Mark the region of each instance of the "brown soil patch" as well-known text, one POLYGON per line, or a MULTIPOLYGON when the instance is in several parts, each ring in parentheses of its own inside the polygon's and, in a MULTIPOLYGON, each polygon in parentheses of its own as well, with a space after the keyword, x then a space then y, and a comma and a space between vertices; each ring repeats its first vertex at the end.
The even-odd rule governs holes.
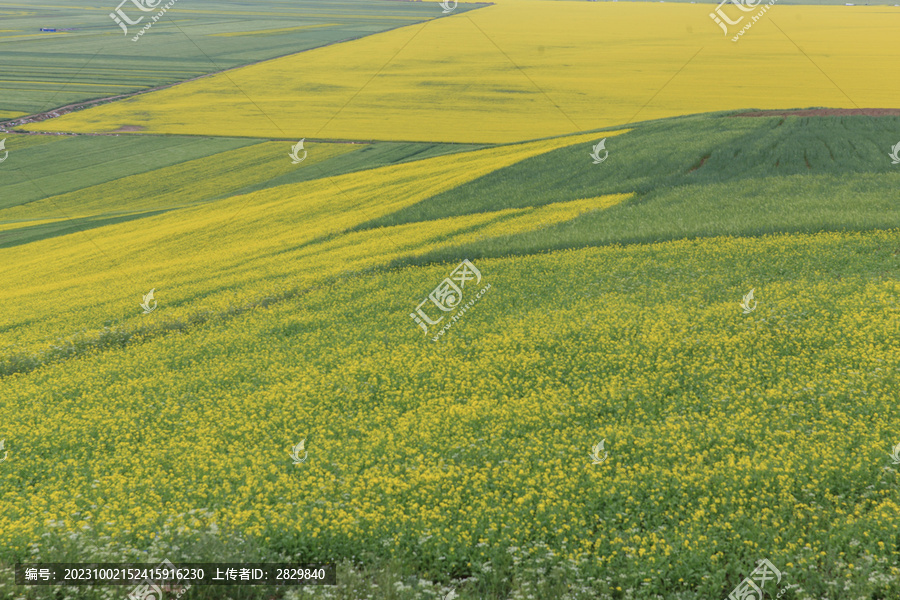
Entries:
POLYGON ((146 129, 144 126, 130 125, 125 125, 115 130, 114 129, 113 133, 124 132, 133 132, 142 131, 146 129))
POLYGON ((888 116, 900 116, 900 109, 878 109, 874 108, 860 109, 832 109, 823 108, 819 109, 812 109, 785 111, 764 111, 752 112, 730 115, 733 117, 750 117, 803 116, 871 116, 875 117, 888 116))
POLYGON ((711 155, 709 154, 702 157, 700 163, 695 166, 691 168, 688 172, 689 173, 693 172, 702 167, 705 163, 710 157, 711 155))

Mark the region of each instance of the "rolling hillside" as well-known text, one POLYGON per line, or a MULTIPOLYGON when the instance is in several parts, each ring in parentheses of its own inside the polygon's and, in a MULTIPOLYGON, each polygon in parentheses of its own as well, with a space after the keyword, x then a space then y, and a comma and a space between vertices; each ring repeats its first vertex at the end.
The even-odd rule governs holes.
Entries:
MULTIPOLYGON (((886 450, 896 442, 898 371, 898 172, 885 151, 898 127, 898 117, 742 118, 720 114, 634 124, 630 128, 486 148, 310 144, 308 161, 292 166, 287 142, 138 137, 149 160, 134 168, 132 137, 25 139, 8 163, 23 195, 35 181, 54 193, 0 208, 0 296, 1 334, 0 436, 11 455, 0 480, 0 560, 134 559, 148 555, 177 561, 218 560, 239 548, 242 560, 338 560, 342 583, 330 596, 356 599, 387 580, 400 598, 438 597, 454 586, 462 598, 582 598, 725 597, 762 556, 780 566, 788 600, 825 597, 839 581, 861 596, 888 598, 900 592, 899 481, 886 450), (425 333, 409 315, 464 258, 472 260, 480 279, 462 291, 467 307, 425 333), (105 170, 86 164, 38 181, 26 166, 75 148, 105 156, 123 154, 105 170), (86 221, 76 232, 38 229, 73 216, 86 221), (309 461, 292 465, 289 451, 303 439, 309 461), (610 155, 595 165, 589 151, 603 137, 610 155), (153 287, 157 309, 145 315, 138 304, 153 287), (608 456, 598 465, 588 456, 602 439, 608 456), (738 303, 753 288, 757 303, 746 314, 738 303)), ((215 588, 195 587, 194 598, 218 598, 215 588)), ((296 590, 278 590, 285 599, 305 597, 296 590)))

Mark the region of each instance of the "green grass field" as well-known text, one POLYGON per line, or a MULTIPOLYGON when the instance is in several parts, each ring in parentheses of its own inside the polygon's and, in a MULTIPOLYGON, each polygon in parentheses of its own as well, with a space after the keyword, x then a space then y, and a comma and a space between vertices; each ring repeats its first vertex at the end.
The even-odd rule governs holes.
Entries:
POLYGON ((360 226, 364 228, 435 219, 461 214, 573 200, 602 194, 637 193, 633 201, 544 230, 508 239, 453 248, 427 258, 449 260, 453 255, 498 256, 612 243, 647 243, 674 239, 725 235, 752 236, 782 232, 857 231, 900 227, 900 205, 890 189, 900 184, 900 175, 885 152, 900 129, 900 118, 834 117, 715 118, 693 117, 647 124, 606 142, 611 156, 599 167, 584 159, 590 147, 570 147, 502 169, 472 183, 450 190, 399 212, 360 226))

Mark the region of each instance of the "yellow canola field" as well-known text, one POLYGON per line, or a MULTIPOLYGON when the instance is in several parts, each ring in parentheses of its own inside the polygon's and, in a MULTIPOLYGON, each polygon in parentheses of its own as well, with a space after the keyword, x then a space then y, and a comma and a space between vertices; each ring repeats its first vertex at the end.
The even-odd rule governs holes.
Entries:
POLYGON ((875 572, 896 580, 899 573, 890 554, 897 534, 897 477, 886 451, 897 421, 895 379, 886 367, 900 361, 900 348, 891 342, 897 282, 852 275, 839 280, 805 272, 805 265, 853 260, 897 243, 898 231, 701 239, 475 261, 492 289, 440 344, 427 341, 406 314, 454 266, 445 264, 372 274, 178 335, 162 336, 46 367, 5 381, 0 416, 12 466, 42 473, 37 486, 22 486, 12 477, 0 481, 0 548, 27 549, 36 539, 45 553, 56 535, 127 556, 147 547, 165 557, 207 531, 227 544, 236 535, 279 549, 281 540, 400 558, 413 552, 481 566, 502 552, 531 551, 536 538, 580 568, 622 573, 623 587, 646 577, 663 587, 683 578, 706 591, 695 597, 718 598, 730 564, 752 564, 761 555, 794 574, 837 560, 832 576, 858 586, 875 572), (758 310, 745 317, 738 306, 743 277, 762 276, 758 310), (604 439, 609 460, 593 466, 587 453, 604 439), (294 466, 288 452, 303 438, 309 461, 294 466), (833 451, 843 443, 852 448, 859 465, 848 469, 847 455, 833 451), (785 282, 773 275, 784 268, 792 269, 785 282))
POLYGON ((884 77, 895 66, 895 32, 900 29, 900 7, 793 6, 775 5, 735 43, 712 21, 708 3, 508 2, 257 64, 34 125, 42 130, 101 132, 137 125, 152 133, 365 140, 370 139, 493 143, 519 141, 679 115, 743 108, 778 109, 809 107, 893 107, 900 96, 900 79, 884 77))
MULTIPOLYGON (((323 282, 332 277, 389 264, 393 260, 465 242, 476 232, 492 237, 535 229, 548 223, 569 220, 585 211, 607 207, 626 196, 590 199, 539 208, 497 212, 349 233, 345 231, 525 159, 569 145, 594 143, 597 134, 582 135, 466 152, 272 188, 181 209, 162 214, 0 250, 0 323, 6 333, 0 351, 13 356, 49 348, 64 331, 94 339, 110 321, 132 330, 148 325, 189 321, 199 314, 220 312, 323 282), (138 307, 148 290, 155 289, 161 310, 149 321, 138 307), (34 314, 46 315, 39 323, 31 321, 34 314)), ((209 184, 197 176, 195 168, 168 167, 166 185, 189 201, 209 184)), ((130 197, 149 184, 145 174, 116 180, 119 196, 130 197)), ((50 198, 47 205, 74 209, 78 192, 50 198)), ((254 157, 285 150, 283 142, 256 146, 254 157)), ((92 210, 108 210, 112 189, 101 200, 92 210)), ((170 198, 160 198, 162 206, 172 205, 170 198)), ((105 192, 105 184, 93 187, 105 192)))
POLYGON ((67 219, 61 218, 49 218, 47 219, 35 219, 9 222, 9 223, 0 222, 0 232, 18 229, 27 227, 47 224, 60 221, 64 221, 67 219))

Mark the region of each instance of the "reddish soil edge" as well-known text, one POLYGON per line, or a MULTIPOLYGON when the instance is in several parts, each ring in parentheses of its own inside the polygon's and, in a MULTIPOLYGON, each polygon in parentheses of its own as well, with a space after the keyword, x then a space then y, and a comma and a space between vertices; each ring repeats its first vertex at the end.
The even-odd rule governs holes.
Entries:
POLYGON ((875 117, 888 116, 900 116, 900 109, 869 108, 863 109, 833 109, 821 108, 819 109, 791 110, 792 111, 766 111, 752 112, 730 115, 732 117, 750 117, 803 116, 871 116, 875 117))
POLYGON ((705 163, 710 157, 712 155, 707 155, 702 157, 701 161, 695 166, 691 168, 688 172, 689 173, 693 172, 702 167, 705 163))

